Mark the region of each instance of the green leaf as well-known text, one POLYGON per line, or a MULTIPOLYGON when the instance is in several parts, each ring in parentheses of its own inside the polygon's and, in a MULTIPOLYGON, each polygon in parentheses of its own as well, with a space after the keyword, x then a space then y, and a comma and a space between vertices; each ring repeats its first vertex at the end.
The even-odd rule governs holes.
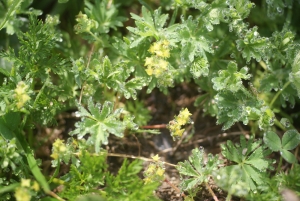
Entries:
POLYGON ((212 48, 210 47, 214 44, 214 39, 209 37, 208 36, 207 31, 208 30, 199 28, 199 24, 197 20, 193 20, 191 16, 189 18, 182 23, 179 29, 177 39, 181 44, 181 51, 180 55, 182 63, 186 63, 193 62, 196 56, 202 58, 206 59, 207 58, 206 53, 212 53, 214 52, 212 48), (194 27, 198 27, 196 30, 194 27))
POLYGON ((95 0, 94 3, 88 2, 90 1, 85 1, 85 8, 84 10, 87 16, 92 20, 98 23, 97 24, 97 25, 92 28, 91 32, 97 35, 100 33, 102 38, 103 37, 104 37, 110 30, 111 29, 117 30, 118 27, 122 27, 123 26, 123 22, 127 20, 127 18, 122 16, 119 14, 119 10, 117 5, 113 3, 109 3, 108 1, 95 0))
MULTIPOLYGON (((161 9, 156 10, 155 13, 155 18, 153 18, 150 11, 148 11, 143 5, 142 10, 142 17, 139 16, 135 14, 131 13, 131 17, 135 20, 136 28, 131 27, 127 27, 128 30, 133 33, 139 36, 141 36, 141 39, 137 39, 140 41, 147 37, 153 37, 157 38, 158 37, 158 33, 156 29, 162 26, 164 26, 164 24, 156 26, 155 22, 157 22, 161 20, 159 19, 161 16, 163 21, 168 15, 160 15, 161 11, 161 9)), ((139 44, 137 43, 136 45, 132 45, 132 47, 133 47, 139 44)))
POLYGON ((260 37, 258 32, 257 31, 258 27, 252 27, 254 28, 248 30, 245 35, 243 39, 240 39, 236 41, 237 45, 237 49, 240 51, 242 51, 242 56, 249 62, 251 58, 257 59, 256 60, 257 62, 261 61, 262 57, 264 57, 266 53, 265 53, 268 49, 269 45, 270 46, 268 38, 262 37, 260 37))
POLYGON ((70 0, 58 0, 59 3, 66 3, 70 0))
POLYGON ((230 194, 236 195, 242 197, 248 194, 250 190, 251 190, 249 185, 242 179, 240 178, 244 178, 244 173, 242 169, 238 166, 227 166, 222 168, 221 168, 217 171, 215 171, 213 176, 214 180, 219 187, 225 190, 230 194))
POLYGON ((209 70, 209 65, 207 59, 203 58, 199 58, 195 60, 192 65, 190 69, 191 74, 195 77, 193 78, 197 78, 201 76, 208 76, 209 70))
POLYGON ((80 195, 76 200, 77 201, 106 201, 106 199, 99 195, 95 194, 88 194, 84 195, 80 195))
POLYGON ((300 134, 296 131, 298 130, 289 130, 285 132, 282 138, 282 148, 286 150, 291 150, 298 146, 300 142, 300 134))
POLYGON ((240 71, 239 73, 237 70, 237 65, 236 63, 231 61, 231 62, 228 63, 227 70, 222 70, 218 72, 219 76, 213 78, 212 80, 213 84, 213 88, 217 91, 220 91, 225 89, 230 91, 235 92, 239 90, 243 87, 242 79, 248 80, 252 76, 246 73, 248 73, 248 69, 247 67, 243 67, 240 71))
POLYGON ((108 143, 108 138, 109 134, 113 134, 119 137, 122 137, 126 127, 131 128, 136 128, 135 123, 132 122, 133 118, 125 118, 121 122, 121 116, 123 113, 123 109, 117 109, 113 112, 113 104, 107 100, 102 106, 99 104, 93 104, 91 97, 88 102, 88 111, 80 105, 78 114, 82 117, 82 121, 76 123, 76 129, 69 134, 73 135, 77 134, 79 138, 81 138, 89 133, 90 135, 87 142, 94 145, 96 154, 100 152, 100 145, 108 143))
POLYGON ((18 146, 19 149, 24 150, 29 168, 32 173, 43 189, 46 193, 50 192, 50 188, 48 183, 45 177, 41 172, 41 171, 38 166, 31 149, 30 148, 24 137, 19 131, 21 119, 21 117, 19 113, 13 113, 11 112, 1 117, 0 122, 0 132, 5 139, 7 140, 11 140, 13 135, 14 136, 16 137, 18 141, 20 146, 18 146))
POLYGON ((240 138, 240 144, 233 145, 232 141, 228 141, 227 144, 222 146, 222 155, 228 159, 237 163, 236 165, 231 165, 237 167, 241 169, 243 173, 241 178, 241 182, 247 183, 251 190, 255 190, 257 185, 261 184, 263 182, 262 178, 264 177, 264 173, 268 169, 272 169, 271 164, 272 164, 271 160, 266 158, 271 152, 267 149, 261 145, 261 140, 255 141, 251 137, 247 142, 243 134, 240 138))
POLYGON ((292 70, 289 77, 290 82, 294 85, 297 90, 298 94, 298 97, 300 97, 300 50, 295 57, 294 60, 294 62, 292 64, 292 70))
MULTIPOLYGON (((25 0, 11 0, 13 1, 9 1, 8 6, 7 4, 8 8, 8 9, 6 13, 4 18, 0 24, 0 31, 4 26, 5 28, 5 24, 7 27, 7 22, 11 16, 12 17, 15 14, 17 10, 20 7, 21 3, 25 0)), ((8 30, 7 31, 8 33, 8 30)))
POLYGON ((273 151, 279 151, 281 148, 281 141, 279 137, 275 132, 271 131, 267 131, 264 135, 263 139, 265 144, 273 151))
POLYGON ((216 103, 218 109, 217 114, 217 124, 221 124, 224 123, 222 129, 225 130, 231 127, 235 122, 242 121, 244 125, 248 124, 249 120, 259 120, 259 125, 262 129, 268 126, 270 126, 272 118, 272 113, 268 113, 265 111, 269 108, 263 107, 263 102, 259 101, 256 97, 251 94, 243 88, 237 92, 233 92, 225 89, 217 93, 214 99, 216 103))
POLYGON ((280 151, 281 156, 288 162, 292 164, 292 163, 296 163, 297 161, 296 157, 289 151, 284 149, 280 151))
POLYGON ((192 178, 187 178, 182 181, 181 184, 183 190, 188 190, 193 188, 198 185, 199 185, 204 182, 208 182, 209 178, 213 171, 217 169, 218 165, 220 162, 217 156, 213 156, 209 153, 206 165, 203 159, 204 159, 204 150, 199 148, 200 149, 194 149, 192 150, 192 154, 189 158, 187 162, 187 160, 183 162, 179 162, 176 168, 179 172, 182 177, 183 175, 191 177, 192 178))

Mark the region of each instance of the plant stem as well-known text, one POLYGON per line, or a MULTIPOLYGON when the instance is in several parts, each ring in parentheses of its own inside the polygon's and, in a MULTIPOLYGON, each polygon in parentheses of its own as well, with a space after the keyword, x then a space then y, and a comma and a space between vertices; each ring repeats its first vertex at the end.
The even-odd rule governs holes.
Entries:
POLYGON ((287 82, 286 82, 282 89, 279 90, 276 94, 272 100, 270 104, 270 107, 271 109, 274 103, 285 88, 289 86, 288 85, 292 82, 289 81, 287 82))
POLYGON ((211 188, 208 184, 207 182, 204 182, 206 187, 212 196, 215 201, 220 201, 218 199, 211 188))
POLYGON ((229 192, 226 198, 226 201, 231 201, 231 197, 232 197, 230 193, 229 192))
POLYGON ((282 156, 280 156, 280 160, 276 171, 276 174, 279 173, 280 170, 282 165, 282 156))
POLYGON ((54 193, 54 192, 51 191, 47 193, 49 195, 57 199, 57 200, 64 201, 65 201, 65 200, 54 193))
POLYGON ((276 119, 275 118, 275 122, 274 122, 276 126, 278 126, 281 130, 286 131, 287 129, 280 123, 282 122, 280 122, 276 119))
MULTIPOLYGON (((107 156, 114 157, 119 157, 126 158, 139 159, 144 161, 153 162, 158 162, 154 160, 149 158, 137 156, 129 155, 125 154, 111 153, 101 152, 98 154, 94 154, 92 155, 106 154, 107 156)), ((176 165, 166 162, 163 162, 164 165, 173 166, 171 167, 176 167, 176 165)), ((79 153, 74 153, 74 155, 78 156, 81 154, 79 153)))
POLYGON ((33 108, 35 109, 37 102, 37 101, 40 97, 41 96, 43 91, 48 84, 50 79, 50 77, 48 76, 45 82, 42 87, 39 91, 37 95, 33 104, 33 108))
POLYGON ((179 192, 181 196, 185 197, 186 196, 183 192, 181 193, 180 189, 175 186, 175 185, 170 182, 169 181, 169 180, 165 178, 164 181, 170 185, 178 194, 179 192))
POLYGON ((146 125, 141 127, 141 128, 146 129, 156 129, 165 128, 168 126, 165 124, 161 124, 159 125, 146 125))

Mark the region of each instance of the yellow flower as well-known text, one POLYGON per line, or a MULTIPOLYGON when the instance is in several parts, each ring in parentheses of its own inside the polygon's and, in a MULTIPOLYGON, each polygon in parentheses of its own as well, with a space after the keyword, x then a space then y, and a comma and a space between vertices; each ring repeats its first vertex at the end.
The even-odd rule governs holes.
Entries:
POLYGON ((156 172, 156 175, 160 176, 164 176, 163 175, 165 171, 163 168, 158 168, 156 172))
POLYGON ((152 55, 153 54, 160 50, 161 49, 161 45, 157 42, 154 43, 150 46, 149 51, 152 55))
POLYGON ((190 117, 192 114, 188 111, 187 107, 186 109, 182 110, 178 116, 176 117, 176 121, 177 121, 179 125, 184 125, 189 122, 190 117))
POLYGON ((58 159, 59 155, 62 154, 67 151, 67 148, 65 144, 64 145, 64 140, 56 139, 56 140, 53 144, 53 154, 52 152, 51 157, 54 159, 58 159))
POLYGON ((54 160, 57 160, 59 157, 60 156, 56 153, 54 153, 50 155, 54 160))
POLYGON ((153 73, 153 69, 150 67, 149 67, 145 70, 146 72, 150 77, 153 73))
POLYGON ((179 129, 181 130, 177 130, 173 132, 173 136, 177 137, 181 137, 183 135, 184 129, 179 129))
POLYGON ((146 57, 145 62, 145 66, 153 66, 154 62, 153 57, 146 57))
POLYGON ((156 166, 155 164, 150 164, 146 170, 145 169, 145 174, 149 175, 147 174, 153 174, 154 170, 155 172, 156 166))
POLYGON ((24 187, 30 187, 30 179, 23 179, 22 177, 21 182, 21 186, 24 187))
POLYGON ((173 132, 177 130, 180 130, 180 126, 176 121, 172 121, 170 122, 168 127, 171 132, 173 132))
POLYGON ((31 196, 29 190, 25 188, 21 187, 17 187, 19 188, 16 188, 15 193, 15 197, 17 201, 29 201, 31 200, 31 196))
POLYGON ((163 72, 162 69, 158 68, 156 68, 153 73, 156 77, 157 77, 161 76, 163 72))
POLYGON ((181 113, 182 114, 184 118, 188 118, 192 115, 186 107, 181 113))
POLYGON ((170 57, 170 53, 169 49, 165 48, 161 51, 161 57, 165 58, 169 58, 170 57))
POLYGON ((146 184, 153 182, 149 177, 148 177, 144 178, 145 185, 146 184))
POLYGON ((17 86, 15 90, 14 89, 15 94, 14 95, 17 101, 17 105, 16 103, 18 109, 22 108, 27 101, 31 99, 30 98, 28 94, 27 93, 27 89, 30 87, 27 85, 22 81, 20 81, 17 86))
POLYGON ((163 46, 167 46, 168 47, 170 43, 168 40, 163 40, 162 43, 163 46))
POLYGON ((159 57, 162 57, 163 56, 163 52, 161 50, 157 50, 156 52, 155 50, 155 54, 159 57))
POLYGON ((40 189, 39 184, 35 181, 34 181, 32 186, 31 187, 34 191, 38 192, 40 189))
POLYGON ((157 153, 156 155, 151 158, 156 162, 157 162, 161 159, 160 158, 157 153))
POLYGON ((168 66, 169 63, 166 61, 162 59, 159 59, 158 62, 159 67, 164 70, 166 70, 168 66))

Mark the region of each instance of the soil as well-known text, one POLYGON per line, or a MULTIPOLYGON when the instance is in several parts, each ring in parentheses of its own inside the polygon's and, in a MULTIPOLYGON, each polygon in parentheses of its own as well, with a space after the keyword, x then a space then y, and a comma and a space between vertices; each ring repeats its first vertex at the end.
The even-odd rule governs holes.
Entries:
MULTIPOLYGON (((143 100, 146 106, 151 112, 152 118, 146 127, 156 126, 159 125, 161 134, 157 135, 145 132, 137 134, 133 133, 127 133, 124 138, 120 138, 110 135, 108 146, 103 147, 110 153, 138 156, 149 158, 157 154, 161 157, 161 160, 175 165, 188 159, 192 149, 196 148, 203 147, 206 153, 218 154, 222 157, 220 153, 220 145, 230 139, 234 142, 239 141, 239 135, 243 134, 247 135, 247 128, 238 124, 232 127, 230 130, 222 131, 222 125, 216 125, 216 119, 204 114, 201 108, 195 108, 194 103, 195 99, 201 94, 196 84, 192 83, 187 84, 183 83, 172 88, 169 94, 166 95, 156 89, 150 94, 146 94, 143 90, 138 97, 143 100), (177 115, 182 108, 188 108, 193 115, 192 118, 193 124, 188 125, 182 139, 174 141, 170 135, 169 130, 163 127, 177 115)), ((56 138, 67 139, 70 131, 74 129, 74 123, 80 119, 75 117, 75 110, 61 114, 57 118, 58 125, 51 128, 37 128, 37 142, 44 144, 38 148, 35 155, 42 160, 42 164, 43 172, 47 175, 51 175, 54 171, 51 165, 51 146, 56 138)), ((171 166, 166 166, 165 180, 155 193, 161 200, 168 201, 184 201, 184 192, 180 192, 178 188, 180 183, 180 178, 177 170, 171 166)), ((108 161, 111 173, 117 173, 121 165, 124 158, 120 157, 108 157, 108 161)), ((214 199, 205 186, 200 186, 201 189, 195 198, 195 201, 210 201, 214 199)), ((209 184, 219 201, 225 200, 227 194, 210 182, 209 184)), ((61 171, 58 175, 63 175, 68 172, 68 166, 62 165, 61 171)), ((237 198, 231 200, 241 200, 237 198)))

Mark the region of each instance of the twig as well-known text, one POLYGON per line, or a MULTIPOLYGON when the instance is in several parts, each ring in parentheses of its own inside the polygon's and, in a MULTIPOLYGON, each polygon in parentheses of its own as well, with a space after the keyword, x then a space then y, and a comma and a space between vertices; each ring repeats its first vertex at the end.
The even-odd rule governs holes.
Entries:
POLYGON ((165 177, 164 181, 170 185, 178 194, 179 192, 181 196, 185 197, 186 195, 182 192, 181 192, 179 188, 178 188, 167 179, 165 177))
MULTIPOLYGON (((94 155, 98 156, 100 154, 105 154, 110 157, 119 157, 126 158, 139 159, 145 161, 152 162, 156 162, 158 161, 149 158, 137 156, 124 154, 114 153, 108 153, 102 152, 98 154, 91 154, 94 155)), ((176 165, 166 162, 162 161, 162 163, 169 166, 176 167, 176 165)), ((74 153, 74 155, 78 156, 81 154, 79 153, 74 153)))
POLYGON ((215 201, 220 201, 218 199, 211 188, 208 184, 207 182, 204 182, 206 187, 212 196, 215 201))
POLYGON ((246 133, 244 129, 242 127, 240 123, 237 123, 237 125, 240 130, 243 134, 245 136, 249 133, 246 133))
POLYGON ((48 192, 47 193, 47 194, 57 199, 57 200, 64 201, 66 200, 62 198, 55 194, 54 192, 50 191, 48 192))
MULTIPOLYGON (((94 44, 93 44, 89 53, 88 60, 88 62, 86 68, 89 68, 91 57, 94 50, 94 44)), ((84 82, 81 89, 79 99, 79 103, 81 103, 81 101, 83 93, 84 85, 87 83, 85 82, 84 82)))
MULTIPOLYGON (((111 153, 107 153, 107 156, 114 157, 120 157, 127 158, 138 159, 150 162, 158 162, 154 160, 149 158, 136 156, 124 154, 111 153)), ((174 167, 176 167, 176 165, 166 162, 163 162, 163 164, 174 167)))
POLYGON ((159 125, 147 125, 140 127, 143 129, 162 129, 167 127, 167 124, 161 124, 159 125))
POLYGON ((141 145, 138 139, 135 135, 132 136, 136 139, 138 146, 138 155, 140 158, 141 152, 141 145))

